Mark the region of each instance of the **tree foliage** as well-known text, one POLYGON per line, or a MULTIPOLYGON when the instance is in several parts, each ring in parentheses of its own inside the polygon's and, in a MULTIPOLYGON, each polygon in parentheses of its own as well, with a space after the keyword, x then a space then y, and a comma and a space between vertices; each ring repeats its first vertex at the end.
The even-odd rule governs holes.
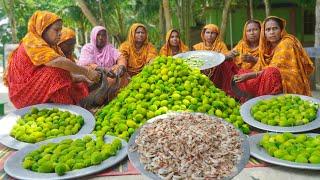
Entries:
MULTIPOLYGON (((161 22, 161 13, 162 0, 99 0, 83 0, 94 17, 99 23, 107 28, 111 42, 117 45, 126 40, 128 30, 131 24, 137 22, 145 24, 148 30, 150 40, 159 48, 163 43, 163 37, 165 33, 161 26, 166 23, 161 22)), ((83 44, 88 41, 88 38, 93 25, 88 20, 76 0, 52 0, 48 1, 26 0, 12 0, 14 3, 14 9, 12 9, 16 23, 16 28, 17 36, 19 40, 26 34, 28 21, 31 15, 37 10, 48 10, 58 14, 63 20, 65 26, 73 28, 77 31, 79 43, 83 44)), ((190 29, 201 29, 206 22, 208 15, 215 11, 223 9, 225 0, 170 0, 169 3, 170 12, 172 17, 172 27, 180 30, 182 39, 189 45, 190 29)), ((10 25, 4 24, 0 26, 1 40, 2 44, 9 42, 13 39, 10 35, 10 25)), ((240 8, 248 8, 248 0, 231 0, 230 11, 236 10, 240 8)), ((294 0, 300 7, 315 7, 316 0, 294 0)), ((8 10, 6 11, 4 8, 8 0, 0 0, 0 20, 6 18, 8 10)), ((263 0, 252 0, 254 8, 263 5, 263 0)), ((271 3, 276 3, 276 1, 272 0, 271 3)))

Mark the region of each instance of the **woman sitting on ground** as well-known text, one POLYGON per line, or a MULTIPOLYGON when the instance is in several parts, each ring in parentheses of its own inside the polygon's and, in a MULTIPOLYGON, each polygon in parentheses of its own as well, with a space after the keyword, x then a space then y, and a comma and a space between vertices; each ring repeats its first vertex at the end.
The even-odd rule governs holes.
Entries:
POLYGON ((206 50, 218 52, 224 54, 228 53, 228 49, 224 42, 219 38, 219 36, 220 32, 218 27, 216 25, 212 24, 207 24, 209 25, 204 26, 201 32, 201 38, 203 42, 201 42, 193 46, 193 49, 196 50, 206 50))
POLYGON ((180 53, 188 51, 189 49, 180 39, 180 35, 178 31, 174 29, 172 29, 168 31, 166 35, 166 43, 164 44, 160 50, 159 55, 169 56, 173 56, 180 53))
POLYGON ((77 63, 82 66, 86 66, 95 68, 98 67, 103 68, 109 71, 111 70, 115 75, 107 78, 109 87, 117 86, 118 82, 116 84, 116 78, 120 78, 119 81, 119 87, 113 92, 108 96, 110 101, 116 94, 118 90, 122 88, 128 84, 128 75, 126 71, 127 62, 123 59, 119 58, 120 54, 118 50, 114 48, 112 44, 109 43, 106 28, 102 26, 97 26, 92 29, 90 39, 90 43, 83 46, 79 60, 77 63))
MULTIPOLYGON (((254 97, 269 94, 277 94, 282 92, 280 72, 275 68, 268 68, 261 73, 255 75, 254 79, 240 83, 241 85, 238 89, 232 88, 232 84, 233 76, 243 72, 232 60, 225 60, 223 63, 212 69, 212 74, 210 78, 213 83, 217 87, 221 89, 229 95, 236 98, 241 100, 243 102, 249 98, 247 97, 254 97), (238 91, 242 91, 242 93, 238 93, 238 91)), ((209 50, 219 52, 224 54, 228 53, 227 46, 218 38, 219 32, 218 26, 213 25, 206 25, 202 31, 201 36, 204 42, 198 44, 194 46, 194 49, 201 50, 209 50)), ((226 59, 232 59, 227 56, 226 59)), ((237 78, 237 82, 239 81, 237 78)))
POLYGON ((76 43, 76 35, 74 31, 74 30, 71 29, 66 27, 63 27, 61 33, 60 42, 59 40, 58 45, 66 57, 74 62, 75 62, 76 57, 75 59, 73 52, 74 54, 74 50, 76 43))
POLYGON ((271 67, 276 68, 280 71, 282 80, 282 87, 284 93, 290 93, 306 95, 311 96, 311 94, 309 78, 313 71, 314 67, 312 62, 301 44, 297 38, 292 35, 287 33, 285 29, 286 24, 285 20, 278 17, 271 16, 265 19, 262 25, 263 34, 261 33, 259 48, 260 48, 259 59, 257 63, 253 68, 256 72, 243 74, 235 77, 238 81, 238 82, 249 79, 253 77, 257 74, 261 74, 265 69, 271 67))
MULTIPOLYGON (((231 87, 231 83, 232 75, 236 74, 238 71, 238 67, 231 61, 224 61, 223 63, 218 66, 204 71, 204 74, 206 74, 214 84, 217 87, 223 90, 228 94, 232 94, 231 87)), ((220 32, 218 27, 216 25, 212 24, 207 24, 209 25, 204 26, 201 32, 201 38, 203 42, 201 42, 193 46, 194 51, 195 50, 205 50, 212 51, 224 54, 227 54, 228 52, 227 46, 225 44, 219 37, 220 32)))
POLYGON ((143 24, 138 23, 134 23, 130 28, 128 35, 127 41, 121 44, 120 48, 119 49, 121 53, 121 59, 125 60, 126 63, 127 61, 127 66, 128 72, 131 77, 139 73, 146 64, 151 60, 157 56, 157 51, 155 47, 149 42, 148 38, 148 34, 146 28, 143 24))
POLYGON ((60 39, 62 24, 62 19, 53 13, 45 11, 36 11, 29 20, 28 27, 28 32, 22 40, 19 46, 11 55, 8 62, 8 70, 5 77, 9 90, 9 97, 16 108, 21 108, 35 104, 51 102, 55 103, 72 104, 76 104, 89 94, 87 83, 79 83, 72 81, 72 74, 80 74, 95 82, 99 81, 100 75, 97 71, 79 66, 65 57, 63 53, 57 45, 60 39))
POLYGON ((254 20, 248 20, 245 24, 243 31, 243 36, 242 38, 231 52, 229 53, 227 57, 232 58, 234 59, 237 66, 242 69, 250 69, 255 65, 258 60, 259 54, 259 41, 261 28, 261 24, 260 21, 254 20))
MULTIPOLYGON (((70 60, 74 62, 76 62, 76 59, 74 55, 74 50, 76 43, 76 36, 75 32, 71 29, 69 28, 63 27, 61 33, 61 37, 59 43, 58 41, 58 45, 62 51, 65 56, 70 60)), ((78 74, 72 74, 73 81, 79 82, 83 81, 87 82, 89 86, 93 85, 86 77, 77 73, 78 74)))

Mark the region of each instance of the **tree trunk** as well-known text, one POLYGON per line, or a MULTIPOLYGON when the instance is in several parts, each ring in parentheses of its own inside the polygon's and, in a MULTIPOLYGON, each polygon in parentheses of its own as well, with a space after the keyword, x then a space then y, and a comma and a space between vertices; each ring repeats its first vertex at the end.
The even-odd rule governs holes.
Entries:
MULTIPOLYGON (((314 46, 315 48, 319 48, 320 46, 320 0, 317 0, 316 2, 315 13, 315 17, 316 15, 315 20, 316 18, 315 27, 315 42, 314 46)), ((316 72, 315 70, 316 76, 316 83, 319 84, 320 84, 320 59, 318 58, 316 58, 316 72)))
POLYGON ((230 8, 231 2, 233 0, 225 0, 224 6, 223 10, 221 23, 220 28, 220 37, 223 41, 224 38, 227 24, 228 17, 228 13, 230 8))
POLYGON ((14 15, 14 0, 9 0, 9 9, 8 14, 11 14, 8 16, 12 17, 10 19, 11 28, 12 36, 12 41, 13 43, 17 43, 18 41, 16 29, 16 21, 14 15))
POLYGON ((167 0, 163 0, 162 3, 163 3, 163 7, 165 19, 166 27, 166 31, 169 31, 172 27, 172 20, 170 12, 170 8, 169 1, 167 0))
POLYGON ((250 17, 249 15, 250 19, 253 19, 254 18, 253 13, 253 0, 248 0, 249 13, 250 17))
POLYGON ((75 0, 76 4, 80 7, 83 13, 92 25, 95 26, 99 25, 98 21, 87 6, 84 0, 75 0))
POLYGON ((182 0, 175 0, 177 11, 177 16, 179 20, 179 25, 180 35, 180 39, 181 37, 184 41, 185 40, 184 35, 185 33, 183 23, 182 7, 182 3, 184 3, 180 1, 182 0))
POLYGON ((11 31, 12 43, 17 43, 18 41, 16 29, 16 22, 14 14, 14 0, 9 0, 6 2, 3 0, 2 0, 2 4, 5 11, 9 19, 10 27, 11 31), (8 6, 6 5, 7 3, 8 5, 8 6))
POLYGON ((160 3, 159 10, 159 26, 161 37, 161 39, 164 43, 165 39, 166 31, 165 27, 165 23, 163 11, 163 7, 162 3, 160 3))
POLYGON ((99 9, 99 13, 100 15, 99 20, 99 24, 101 24, 105 27, 106 27, 103 14, 103 10, 101 0, 98 1, 99 9))
POLYGON ((184 6, 185 10, 184 11, 185 15, 184 13, 185 21, 185 42, 188 46, 190 43, 190 32, 191 18, 190 18, 192 14, 191 13, 192 1, 190 0, 186 0, 182 1, 184 2, 184 6))
POLYGON ((119 23, 119 35, 118 39, 116 38, 118 44, 120 44, 124 41, 126 40, 126 32, 124 22, 125 22, 124 19, 122 12, 121 14, 121 9, 117 4, 116 9, 117 15, 119 23))
POLYGON ((192 14, 189 13, 191 13, 192 1, 190 0, 176 0, 177 15, 179 20, 180 36, 180 37, 188 46, 190 43, 190 24, 192 14))
POLYGON ((82 45, 84 45, 85 41, 85 33, 84 35, 85 29, 83 23, 79 23, 75 25, 79 28, 76 28, 77 42, 77 44, 82 45))
POLYGON ((265 8, 266 17, 269 17, 270 15, 270 8, 271 10, 270 5, 270 0, 264 0, 265 8))

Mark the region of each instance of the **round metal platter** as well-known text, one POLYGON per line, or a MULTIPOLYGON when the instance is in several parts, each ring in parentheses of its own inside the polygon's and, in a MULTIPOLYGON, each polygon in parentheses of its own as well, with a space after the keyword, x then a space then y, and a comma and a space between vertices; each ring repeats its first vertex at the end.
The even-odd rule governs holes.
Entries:
POLYGON ((41 104, 30 106, 24 108, 18 109, 10 113, 4 117, 0 120, 0 143, 8 147, 19 150, 20 149, 26 146, 32 144, 20 141, 10 136, 10 132, 13 127, 16 123, 18 119, 28 112, 34 107, 41 109, 47 108, 48 109, 57 108, 60 110, 64 111, 68 111, 73 114, 80 115, 84 118, 84 123, 83 125, 76 135, 81 134, 88 134, 92 132, 95 126, 95 118, 90 112, 83 108, 79 106, 71 105, 55 104, 51 104, 47 103, 49 104, 41 104))
MULTIPOLYGON (((276 96, 282 96, 285 94, 282 94, 278 95, 269 95, 261 96, 251 99, 240 106, 240 113, 245 122, 252 126, 263 130, 275 132, 292 132, 294 133, 299 132, 303 132, 308 131, 319 128, 320 126, 320 111, 318 110, 317 114, 317 118, 309 123, 304 125, 287 127, 275 126, 268 125, 255 120, 251 114, 251 109, 258 101, 270 99, 276 96)), ((286 94, 289 95, 298 96, 303 100, 309 101, 311 102, 320 104, 320 100, 312 97, 294 94, 286 94)))
MULTIPOLYGON (((250 154, 256 158, 269 163, 282 166, 294 168, 303 169, 316 170, 320 170, 320 164, 316 164, 300 163, 293 162, 280 159, 270 156, 264 149, 264 148, 259 145, 259 143, 265 133, 261 133, 263 134, 257 134, 249 137, 250 150, 250 154)), ((305 134, 312 137, 319 135, 320 134, 309 133, 311 134, 305 134)))
MULTIPOLYGON (((140 132, 140 130, 143 126, 138 129, 135 132, 131 137, 128 143, 128 155, 129 159, 134 166, 136 168, 144 175, 152 179, 161 179, 159 176, 149 171, 145 170, 144 165, 144 164, 140 162, 140 156, 138 152, 136 151, 130 151, 131 148, 136 146, 135 139, 139 136, 140 132)), ((241 171, 246 165, 249 160, 250 154, 249 143, 246 136, 241 132, 237 130, 240 134, 239 138, 242 143, 241 142, 242 156, 240 160, 239 160, 236 166, 236 171, 234 171, 228 176, 223 179, 231 179, 239 173, 241 172, 241 171)), ((171 112, 169 113, 157 116, 147 121, 149 122, 146 123, 152 123, 157 120, 162 119, 169 117, 176 116, 178 116, 182 113, 175 112, 171 112)), ((230 123, 219 118, 216 120, 219 120, 224 123, 230 125, 230 123)), ((209 115, 201 113, 191 113, 194 114, 200 114, 204 115, 209 116, 209 115)), ((211 116, 209 117, 213 117, 215 116, 211 116)))
MULTIPOLYGON (((111 167, 126 158, 127 154, 127 149, 128 143, 122 140, 122 148, 117 153, 117 155, 109 157, 108 159, 104 160, 101 164, 87 167, 82 169, 75 170, 66 172, 63 176, 59 176, 55 173, 40 173, 29 170, 22 167, 22 163, 24 158, 28 153, 37 149, 42 145, 50 143, 57 143, 65 139, 78 139, 82 138, 88 134, 84 134, 80 135, 65 136, 57 138, 51 139, 27 146, 18 151, 11 157, 5 162, 4 169, 6 173, 15 178, 20 179, 32 180, 39 179, 73 179, 81 177, 95 173, 111 167)), ((108 143, 112 142, 116 137, 112 136, 107 136, 106 134, 104 141, 108 143)), ((89 135, 93 137, 93 135, 89 135)))
POLYGON ((226 57, 222 54, 217 52, 202 50, 198 50, 200 51, 190 51, 182 53, 180 53, 172 57, 178 58, 182 58, 186 60, 186 61, 191 60, 189 61, 198 60, 202 63, 202 66, 198 68, 201 70, 209 69, 217 66, 224 62, 225 58, 226 57))

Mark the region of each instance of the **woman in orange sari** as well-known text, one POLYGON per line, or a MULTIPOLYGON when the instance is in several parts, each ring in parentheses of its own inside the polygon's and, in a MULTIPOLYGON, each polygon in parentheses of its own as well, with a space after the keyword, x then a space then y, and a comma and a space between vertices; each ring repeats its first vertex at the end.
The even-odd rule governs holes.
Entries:
POLYGON ((7 74, 5 78, 7 82, 9 90, 9 97, 15 107, 22 108, 31 105, 48 102, 70 104, 76 104, 82 99, 88 95, 88 86, 84 83, 72 82, 72 73, 77 73, 86 77, 90 80, 96 82, 99 80, 100 76, 98 72, 94 70, 81 67, 76 65, 75 63, 64 57, 63 53, 57 45, 60 39, 62 24, 62 20, 56 14, 45 11, 36 11, 29 20, 28 27, 28 32, 22 40, 19 46, 11 55, 9 59, 9 64, 7 74))
MULTIPOLYGON (((242 80, 245 81, 237 85, 241 84, 238 89, 232 88, 233 77, 236 76, 236 81, 239 81, 237 74, 242 73, 243 69, 242 71, 232 60, 225 60, 224 62, 215 68, 210 79, 214 84, 216 86, 224 91, 229 95, 238 99, 245 101, 249 97, 254 97, 267 94, 278 94, 281 90, 281 79, 279 71, 274 68, 269 68, 262 73, 258 74, 255 74, 254 79, 250 79, 248 84, 247 80, 242 80), (242 93, 237 91, 236 90, 242 91, 242 93)), ((219 30, 217 26, 213 25, 206 25, 202 31, 201 36, 204 42, 198 44, 194 46, 195 49, 200 50, 210 50, 219 52, 225 54, 228 52, 226 45, 218 38, 219 30), (212 44, 210 47, 210 42, 214 42, 212 44)), ((233 59, 227 57, 225 59, 233 59)))
POLYGON ((207 24, 209 25, 204 26, 201 32, 201 38, 203 42, 201 42, 193 46, 193 49, 196 50, 206 50, 218 52, 224 54, 226 54, 228 51, 227 47, 223 41, 219 38, 220 31, 218 27, 216 25, 212 24, 207 24))
POLYGON ((58 45, 66 57, 74 62, 75 62, 75 59, 74 54, 73 54, 76 42, 76 36, 75 31, 69 28, 63 27, 61 33, 60 42, 59 40, 58 45))
POLYGON ((249 20, 244 24, 243 35, 242 40, 240 40, 233 50, 226 56, 229 58, 234 58, 235 62, 239 68, 244 69, 251 69, 256 63, 258 59, 259 55, 259 41, 261 28, 261 24, 260 21, 254 20, 249 20))
MULTIPOLYGON (((69 28, 63 27, 61 31, 61 35, 60 40, 58 43, 58 45, 65 56, 70 60, 74 62, 76 62, 76 59, 73 52, 76 44, 76 36, 75 31, 69 28)), ((72 74, 72 80, 76 82, 78 82, 85 81, 89 83, 88 85, 92 85, 88 79, 84 76, 79 74, 72 74)))
POLYGON ((172 29, 168 31, 166 35, 166 42, 162 47, 160 50, 159 55, 169 56, 173 56, 179 53, 185 52, 189 50, 189 49, 180 39, 180 35, 178 31, 174 29, 172 29))
MULTIPOLYGON (((233 61, 224 61, 223 63, 216 67, 204 71, 204 74, 206 74, 214 84, 217 87, 225 91, 225 92, 230 95, 234 95, 233 94, 231 90, 231 83, 232 76, 238 72, 238 68, 233 61)), ((201 42, 193 46, 194 51, 195 50, 205 50, 218 52, 223 54, 227 54, 228 52, 227 46, 225 44, 219 37, 219 33, 220 33, 219 29, 216 25, 212 24, 207 24, 209 25, 204 26, 201 32, 201 38, 203 42, 201 42)))
POLYGON ((127 41, 121 44, 120 48, 119 49, 121 54, 120 59, 124 59, 127 63, 127 70, 130 76, 133 76, 137 74, 141 71, 145 64, 146 64, 152 59, 157 56, 157 51, 155 47, 149 42, 146 27, 142 24, 138 23, 134 23, 130 28, 128 35, 127 41))
MULTIPOLYGON (((271 16, 265 19, 262 25, 263 34, 261 33, 259 48, 260 48, 259 59, 257 63, 253 68, 256 71, 255 74, 260 74, 268 68, 277 68, 280 72, 281 75, 283 92, 286 93, 291 93, 300 94, 304 95, 311 96, 311 94, 309 78, 313 71, 314 67, 312 62, 305 51, 298 39, 291 35, 286 32, 285 28, 286 24, 285 20, 278 17, 271 16)), ((240 79, 250 79, 255 73, 246 73, 235 78, 240 79)))

